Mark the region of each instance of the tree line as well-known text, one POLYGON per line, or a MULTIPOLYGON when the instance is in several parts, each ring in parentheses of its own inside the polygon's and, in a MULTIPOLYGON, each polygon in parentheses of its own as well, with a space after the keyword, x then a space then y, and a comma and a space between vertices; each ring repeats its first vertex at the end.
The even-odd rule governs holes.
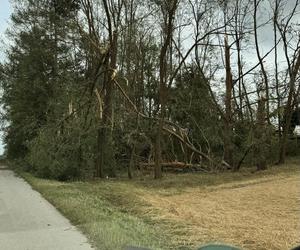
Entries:
POLYGON ((297 140, 291 140, 294 128, 300 123, 299 107, 300 93, 299 80, 300 54, 299 1, 274 0, 71 0, 23 0, 12 2, 14 8, 7 33, 6 58, 0 65, 2 119, 7 158, 17 160, 24 168, 44 177, 62 180, 94 176, 104 178, 126 172, 131 179, 137 173, 137 169, 150 169, 156 178, 161 178, 164 169, 187 169, 197 171, 239 170, 242 165, 255 165, 259 171, 265 169, 269 163, 283 164, 288 154, 300 154, 297 140))

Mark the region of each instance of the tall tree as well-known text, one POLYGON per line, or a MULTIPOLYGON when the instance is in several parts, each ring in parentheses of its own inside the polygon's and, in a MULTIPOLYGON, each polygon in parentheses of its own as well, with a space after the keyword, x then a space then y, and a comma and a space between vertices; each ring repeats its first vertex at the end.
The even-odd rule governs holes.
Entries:
POLYGON ((164 120, 166 116, 166 101, 168 96, 167 81, 168 80, 167 53, 172 41, 173 32, 174 26, 174 20, 176 12, 179 2, 178 0, 173 0, 171 1, 164 1, 159 4, 163 16, 162 33, 162 47, 160 52, 159 61, 159 92, 158 90, 159 100, 158 104, 160 107, 159 120, 156 133, 155 150, 155 165, 154 176, 156 179, 162 177, 162 171, 161 167, 162 157, 162 136, 163 132, 164 120))

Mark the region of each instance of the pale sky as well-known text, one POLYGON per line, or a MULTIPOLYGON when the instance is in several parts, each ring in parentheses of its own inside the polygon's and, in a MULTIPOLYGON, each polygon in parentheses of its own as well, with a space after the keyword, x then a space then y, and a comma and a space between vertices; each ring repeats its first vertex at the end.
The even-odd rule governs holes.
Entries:
MULTIPOLYGON (((5 56, 4 51, 5 49, 3 43, 4 33, 8 26, 8 20, 10 16, 11 10, 9 0, 0 0, 0 61, 2 61, 3 60, 5 56)), ((2 132, 0 132, 0 156, 3 152, 3 147, 2 132)))
MULTIPOLYGON (((8 20, 10 16, 11 12, 11 10, 9 0, 0 0, 0 39, 2 40, 4 36, 4 33, 8 26, 8 20)), ((2 60, 4 55, 3 54, 3 45, 1 40, 0 47, 0 60, 2 60)))

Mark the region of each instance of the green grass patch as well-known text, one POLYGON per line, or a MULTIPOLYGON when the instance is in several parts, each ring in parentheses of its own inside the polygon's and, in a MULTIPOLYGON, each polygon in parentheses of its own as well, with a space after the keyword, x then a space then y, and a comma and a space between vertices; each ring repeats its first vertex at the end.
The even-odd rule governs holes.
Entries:
MULTIPOLYGON (((20 174, 50 202, 69 219, 75 225, 86 234, 94 246, 101 250, 122 249, 125 245, 142 246, 154 249, 164 249, 168 248, 166 239, 156 226, 148 223, 143 218, 139 218, 128 213, 127 209, 122 208, 121 203, 116 198, 114 205, 111 201, 117 194, 122 192, 122 184, 119 188, 114 187, 116 183, 111 183, 106 181, 92 182, 79 182, 65 183, 49 180, 39 179, 27 173, 20 174)), ((128 206, 134 206, 134 199, 127 193, 128 206)))

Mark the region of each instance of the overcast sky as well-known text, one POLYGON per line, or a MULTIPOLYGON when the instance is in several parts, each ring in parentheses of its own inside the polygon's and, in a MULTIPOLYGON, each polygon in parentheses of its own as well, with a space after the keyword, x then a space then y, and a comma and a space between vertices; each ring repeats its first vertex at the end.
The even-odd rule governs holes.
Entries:
POLYGON ((8 26, 8 20, 9 18, 11 13, 10 9, 10 5, 9 0, 0 0, 0 32, 1 46, 0 53, 1 61, 3 58, 3 47, 2 40, 4 36, 4 33, 8 26))
MULTIPOLYGON (((4 33, 8 26, 8 21, 10 14, 11 13, 9 0, 0 0, 0 61, 2 61, 4 57, 4 49, 2 41, 4 36, 4 33)), ((0 133, 0 154, 4 153, 3 152, 3 146, 2 133, 0 133)))

